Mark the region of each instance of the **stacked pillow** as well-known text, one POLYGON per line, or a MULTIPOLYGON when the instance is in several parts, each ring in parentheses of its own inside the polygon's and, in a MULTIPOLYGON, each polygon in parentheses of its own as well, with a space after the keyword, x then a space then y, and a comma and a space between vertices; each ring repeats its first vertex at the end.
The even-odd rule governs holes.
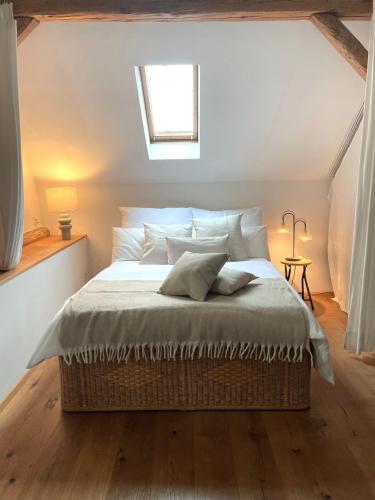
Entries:
POLYGON ((183 238, 186 237, 191 237, 192 233, 192 224, 174 224, 166 225, 150 224, 144 223, 144 245, 143 256, 141 260, 141 264, 168 264, 168 260, 167 243, 166 238, 170 236, 183 238))
POLYGON ((138 227, 143 228, 143 223, 154 224, 162 224, 166 225, 175 224, 191 224, 193 216, 193 208, 176 208, 172 207, 162 208, 123 207, 119 207, 121 218, 121 226, 132 228, 138 227))
POLYGON ((195 233, 197 237, 211 237, 228 235, 229 254, 232 261, 237 261, 246 260, 248 257, 246 252, 245 245, 242 234, 241 225, 242 214, 236 215, 228 215, 217 218, 203 219, 194 218, 193 222, 195 233))
POLYGON ((179 296, 188 296, 198 301, 204 301, 209 291, 219 272, 224 265, 228 258, 228 255, 224 253, 209 253, 201 254, 197 253, 185 252, 176 263, 159 289, 159 293, 166 295, 179 296))
POLYGON ((168 264, 175 264, 180 257, 187 251, 194 253, 204 254, 207 253, 222 253, 229 254, 229 237, 227 234, 223 236, 202 238, 196 237, 183 238, 173 237, 167 237, 166 239, 168 258, 168 264))
POLYGON ((230 295, 241 288, 245 286, 256 277, 250 273, 229 269, 222 269, 229 256, 224 253, 199 253, 185 252, 177 261, 159 289, 160 294, 174 296, 187 296, 198 301, 204 301, 210 291, 213 293, 223 295, 230 295))
POLYGON ((243 215, 242 219, 241 224, 243 228, 249 226, 257 226, 262 224, 262 207, 253 207, 253 208, 229 210, 214 211, 202 209, 192 208, 192 217, 199 219, 209 219, 218 218, 230 215, 236 215, 241 214, 243 215))
POLYGON ((114 227, 113 232, 112 258, 112 262, 119 261, 138 261, 142 259, 144 242, 144 231, 143 227, 136 228, 120 227, 122 228, 114 227))
POLYGON ((161 209, 126 207, 120 207, 123 228, 113 228, 113 243, 112 260, 138 260, 143 264, 174 264, 185 251, 196 253, 228 253, 231 260, 237 261, 252 258, 270 258, 267 240, 267 233, 266 226, 261 225, 261 208, 257 207, 248 209, 237 210, 210 211, 201 209, 181 208, 167 208, 161 209))

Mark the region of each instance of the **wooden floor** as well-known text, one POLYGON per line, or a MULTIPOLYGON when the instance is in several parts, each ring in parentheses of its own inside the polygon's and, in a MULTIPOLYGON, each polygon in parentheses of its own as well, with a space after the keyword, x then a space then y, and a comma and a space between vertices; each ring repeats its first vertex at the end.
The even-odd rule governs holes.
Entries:
POLYGON ((215 498, 272 499, 334 499, 363 500, 375 498, 375 368, 344 351, 342 345, 346 317, 327 295, 317 295, 315 299, 317 315, 328 335, 335 369, 336 385, 332 387, 313 372, 311 410, 296 412, 169 412, 94 414, 64 414, 60 411, 57 361, 46 362, 32 370, 0 407, 0 499, 122 499, 215 498))

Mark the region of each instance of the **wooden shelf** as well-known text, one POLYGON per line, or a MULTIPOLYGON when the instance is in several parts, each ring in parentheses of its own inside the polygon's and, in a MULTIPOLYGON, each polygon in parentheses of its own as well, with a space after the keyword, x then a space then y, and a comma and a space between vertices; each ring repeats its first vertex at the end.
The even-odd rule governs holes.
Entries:
POLYGON ((60 236, 51 236, 43 238, 24 246, 20 263, 13 269, 9 271, 0 271, 0 286, 53 255, 73 245, 87 236, 85 235, 74 235, 71 240, 62 240, 60 236))

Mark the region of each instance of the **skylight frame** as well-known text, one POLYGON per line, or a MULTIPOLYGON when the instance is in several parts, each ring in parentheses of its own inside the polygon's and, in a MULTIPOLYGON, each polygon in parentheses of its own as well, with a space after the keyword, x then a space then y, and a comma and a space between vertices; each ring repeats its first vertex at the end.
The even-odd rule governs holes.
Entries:
POLYGON ((199 143, 199 65, 195 64, 189 64, 193 69, 193 129, 192 134, 186 134, 179 132, 157 133, 155 131, 152 116, 152 109, 151 100, 149 94, 149 87, 147 82, 146 65, 138 66, 139 73, 143 97, 145 113, 146 117, 150 144, 165 143, 187 142, 192 143, 199 143))

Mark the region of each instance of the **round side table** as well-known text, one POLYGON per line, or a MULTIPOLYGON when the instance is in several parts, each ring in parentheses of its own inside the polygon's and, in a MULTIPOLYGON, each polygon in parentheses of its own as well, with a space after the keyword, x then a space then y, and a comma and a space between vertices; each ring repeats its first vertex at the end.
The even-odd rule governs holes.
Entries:
POLYGON ((308 301, 310 302, 312 310, 314 310, 314 306, 309 287, 307 279, 307 267, 312 264, 312 260, 306 258, 302 258, 297 261, 292 261, 284 259, 280 260, 283 265, 284 263, 285 277, 289 283, 291 274, 292 266, 297 267, 303 267, 302 275, 301 280, 301 288, 302 290, 301 295, 303 300, 305 300, 305 286, 308 296, 308 301))

